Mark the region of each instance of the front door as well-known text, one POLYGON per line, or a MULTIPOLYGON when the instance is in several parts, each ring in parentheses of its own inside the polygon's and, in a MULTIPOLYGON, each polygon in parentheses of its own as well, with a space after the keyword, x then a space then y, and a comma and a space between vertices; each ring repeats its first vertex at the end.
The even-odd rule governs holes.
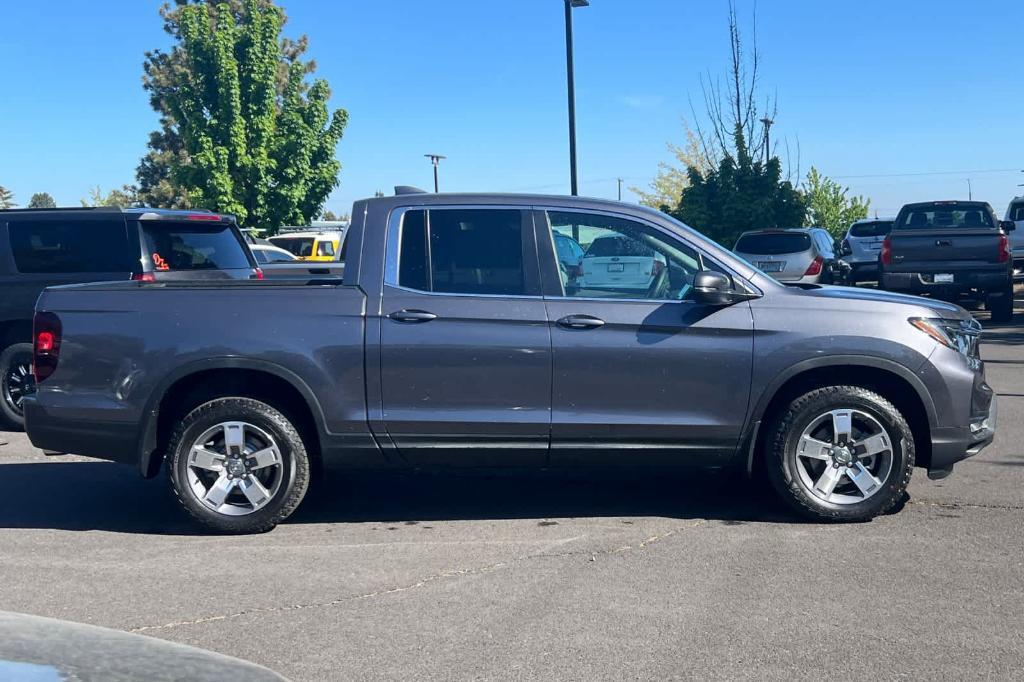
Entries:
POLYGON ((414 465, 439 464, 461 466, 544 465, 549 445, 551 386, 551 341, 540 287, 531 212, 508 208, 452 209, 410 209, 392 218, 381 312, 381 371, 383 415, 387 432, 404 459, 414 465))
POLYGON ((722 464, 736 452, 748 405, 752 364, 752 316, 747 303, 724 307, 702 306, 689 298, 695 272, 705 268, 721 270, 684 241, 652 225, 608 214, 548 211, 535 214, 553 348, 552 464, 585 463, 659 463, 722 464), (551 243, 555 234, 575 239, 585 251, 581 268, 570 270, 558 260, 551 243))

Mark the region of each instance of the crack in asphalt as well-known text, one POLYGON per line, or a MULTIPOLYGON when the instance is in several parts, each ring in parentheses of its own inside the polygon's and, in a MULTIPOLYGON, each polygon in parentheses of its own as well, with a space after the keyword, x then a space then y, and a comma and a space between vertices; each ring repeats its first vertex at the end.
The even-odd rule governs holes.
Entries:
POLYGON ((985 509, 1005 511, 1024 511, 1024 506, 971 503, 945 502, 924 499, 922 500, 911 500, 906 503, 909 505, 924 506, 928 506, 949 509, 985 509))
MULTIPOLYGON (((137 626, 125 630, 131 633, 143 633, 228 620, 246 616, 321 608, 328 608, 350 602, 401 593, 418 589, 439 581, 471 575, 486 575, 529 560, 590 556, 590 561, 596 561, 597 556, 608 556, 643 550, 650 546, 670 537, 705 524, 706 520, 700 519, 692 522, 646 538, 636 543, 605 550, 582 550, 566 552, 543 551, 473 568, 453 569, 430 575, 407 584, 338 598, 326 601, 248 609, 235 612, 155 625, 137 626)), ((557 546, 578 540, 583 536, 576 536, 553 543, 557 546)))

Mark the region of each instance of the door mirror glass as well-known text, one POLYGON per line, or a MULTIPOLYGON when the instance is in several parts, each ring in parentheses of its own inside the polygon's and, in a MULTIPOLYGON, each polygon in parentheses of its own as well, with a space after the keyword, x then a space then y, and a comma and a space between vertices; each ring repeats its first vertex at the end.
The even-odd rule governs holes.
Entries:
POLYGON ((1014 221, 1000 221, 1000 227, 1006 232, 1011 232, 1016 230, 1016 225, 1014 221))

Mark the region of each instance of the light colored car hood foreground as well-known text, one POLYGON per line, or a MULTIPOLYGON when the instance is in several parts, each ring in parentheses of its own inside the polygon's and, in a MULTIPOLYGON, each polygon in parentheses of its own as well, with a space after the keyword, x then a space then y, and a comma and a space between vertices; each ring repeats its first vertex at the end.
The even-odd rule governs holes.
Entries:
POLYGON ((57 682, 65 680, 80 682, 110 682, 133 681, 161 682, 173 680, 188 680, 192 682, 227 682, 234 681, 267 682, 284 682, 284 678, 265 668, 237 659, 178 644, 93 626, 0 611, 0 678, 6 682, 57 682))

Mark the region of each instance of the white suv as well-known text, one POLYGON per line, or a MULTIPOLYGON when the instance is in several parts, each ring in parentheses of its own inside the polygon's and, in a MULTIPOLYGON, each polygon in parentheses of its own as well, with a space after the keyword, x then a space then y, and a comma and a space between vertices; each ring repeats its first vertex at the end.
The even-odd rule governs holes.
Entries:
POLYGON ((1005 217, 1005 221, 1014 221, 1017 229, 1010 233, 1011 246, 1014 265, 1014 279, 1016 280, 1024 278, 1024 195, 1012 200, 1008 207, 1005 217))
POLYGON ((851 268, 847 279, 851 283, 877 280, 879 256, 885 238, 892 229, 895 218, 876 218, 857 221, 849 229, 842 242, 841 249, 842 260, 851 268))

